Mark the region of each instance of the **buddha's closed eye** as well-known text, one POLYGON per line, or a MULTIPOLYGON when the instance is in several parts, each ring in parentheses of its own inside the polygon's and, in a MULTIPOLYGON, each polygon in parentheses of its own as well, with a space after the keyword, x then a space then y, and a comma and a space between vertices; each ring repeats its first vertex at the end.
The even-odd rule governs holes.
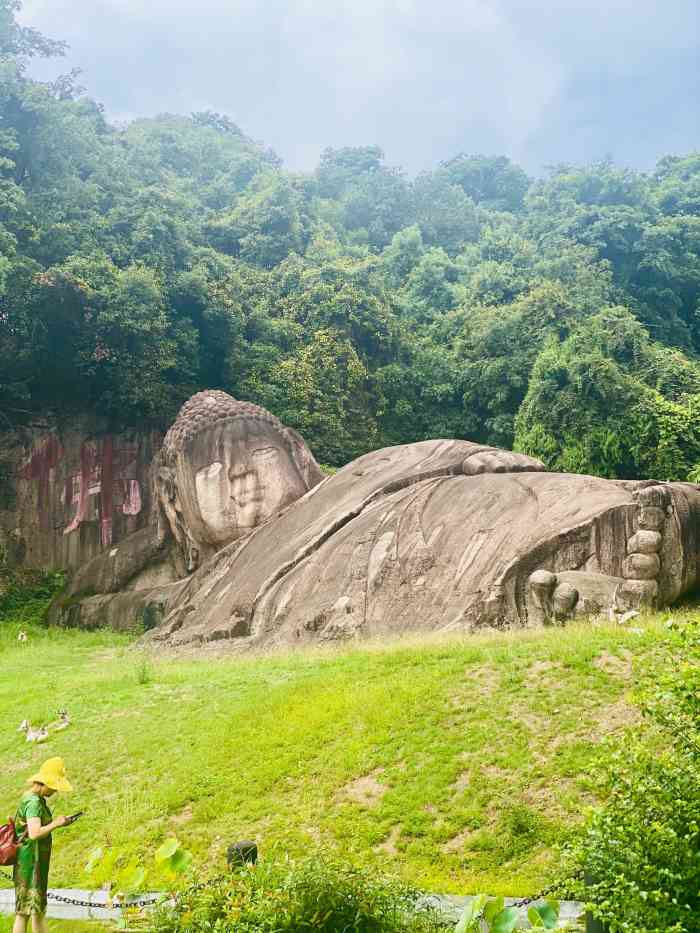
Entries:
POLYGON ((265 463, 275 461, 278 457, 279 451, 274 447, 257 448, 253 453, 253 459, 255 463, 265 463))

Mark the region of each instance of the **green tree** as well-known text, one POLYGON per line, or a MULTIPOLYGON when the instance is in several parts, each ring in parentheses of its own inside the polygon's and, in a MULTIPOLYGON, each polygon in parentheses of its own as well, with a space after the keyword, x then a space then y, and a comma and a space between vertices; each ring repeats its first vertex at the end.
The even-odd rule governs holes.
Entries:
POLYGON ((477 205, 490 210, 516 212, 522 210, 525 196, 529 186, 529 179, 524 171, 504 156, 493 157, 460 154, 442 163, 441 171, 451 184, 459 186, 477 205))
POLYGON ((293 181, 280 174, 266 172, 258 175, 230 209, 212 218, 205 227, 207 238, 212 245, 226 253, 265 268, 271 268, 283 260, 292 252, 303 252, 309 237, 309 232, 304 211, 303 195, 293 181))
POLYGON ((0 58, 16 60, 22 68, 27 59, 34 57, 52 57, 64 54, 67 46, 65 42, 48 39, 37 30, 31 27, 23 26, 17 23, 16 15, 21 9, 21 0, 0 0, 0 58))
POLYGON ((459 294, 457 286, 458 280, 458 266, 449 257, 443 249, 433 247, 425 252, 409 274, 399 296, 407 321, 424 325, 429 324, 436 318, 455 307, 458 302, 459 294))
POLYGON ((482 222, 473 200, 460 184, 454 183, 446 173, 438 171, 434 173, 423 173, 416 178, 412 188, 413 208, 416 220, 426 244, 442 248, 452 257, 468 243, 477 242, 482 222))
POLYGON ((330 330, 321 329, 315 332, 311 340, 282 362, 271 374, 271 380, 281 388, 284 401, 280 414, 284 421, 299 430, 309 443, 321 462, 339 465, 374 448, 378 439, 377 425, 371 407, 371 386, 368 372, 349 340, 330 330))
POLYGON ((319 196, 339 202, 339 210, 329 214, 340 228, 348 233, 352 241, 366 244, 375 252, 384 248, 391 240, 394 234, 411 222, 412 216, 410 188, 402 172, 384 165, 382 149, 371 147, 325 149, 316 173, 319 196))
POLYGON ((654 176, 653 198, 663 214, 670 215, 700 215, 700 152, 693 152, 686 156, 667 156, 659 161, 654 176))
POLYGON ((389 285, 394 288, 398 288, 404 284, 408 276, 421 259, 425 251, 420 227, 416 224, 401 230, 393 236, 391 242, 382 253, 381 258, 383 271, 389 285))
POLYGON ((700 432, 698 428, 700 368, 689 366, 683 377, 671 381, 668 376, 675 371, 676 355, 651 341, 643 326, 625 309, 613 307, 593 317, 561 343, 551 339, 536 361, 527 395, 517 417, 515 445, 520 450, 543 459, 552 469, 622 478, 651 477, 663 480, 685 480, 700 459, 700 432))

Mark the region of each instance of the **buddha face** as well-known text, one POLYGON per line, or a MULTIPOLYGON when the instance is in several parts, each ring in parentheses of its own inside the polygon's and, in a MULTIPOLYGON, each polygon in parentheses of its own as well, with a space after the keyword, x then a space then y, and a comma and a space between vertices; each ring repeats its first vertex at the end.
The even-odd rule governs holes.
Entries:
POLYGON ((215 550, 251 530, 303 495, 307 487, 282 436, 271 425, 251 419, 237 419, 229 422, 220 422, 194 436, 181 454, 176 479, 182 515, 189 538, 215 550))

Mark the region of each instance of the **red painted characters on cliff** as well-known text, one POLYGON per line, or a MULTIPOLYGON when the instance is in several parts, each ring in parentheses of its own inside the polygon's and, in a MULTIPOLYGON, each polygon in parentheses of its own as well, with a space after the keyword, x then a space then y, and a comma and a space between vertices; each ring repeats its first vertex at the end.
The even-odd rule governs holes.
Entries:
POLYGON ((53 433, 42 440, 33 452, 29 460, 19 471, 20 478, 38 481, 38 501, 39 525, 42 530, 48 530, 50 526, 50 488, 53 478, 55 469, 63 457, 63 449, 58 438, 53 433))
MULTIPOLYGON (((42 440, 20 472, 21 478, 38 481, 38 509, 41 528, 49 529, 52 525, 51 512, 57 510, 56 499, 60 499, 64 520, 63 535, 68 535, 77 530, 84 521, 99 520, 101 545, 107 547, 111 545, 113 536, 113 519, 115 508, 129 516, 137 516, 142 510, 141 486, 137 477, 139 445, 126 443, 118 447, 112 435, 106 435, 98 440, 85 441, 80 447, 80 470, 58 478, 58 465, 64 458, 64 451, 57 437, 51 435, 42 440), (52 491, 59 482, 62 486, 60 495, 52 496, 52 491)), ((60 527, 63 523, 54 519, 53 526, 60 527)))

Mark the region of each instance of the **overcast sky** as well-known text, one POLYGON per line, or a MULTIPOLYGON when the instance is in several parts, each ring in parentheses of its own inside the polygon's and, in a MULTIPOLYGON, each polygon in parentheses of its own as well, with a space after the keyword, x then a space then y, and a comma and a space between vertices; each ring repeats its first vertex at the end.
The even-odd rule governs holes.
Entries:
MULTIPOLYGON (((83 83, 114 119, 208 109, 228 114, 249 135, 272 146, 292 169, 312 169, 325 146, 380 144, 391 162, 414 172, 461 152, 509 155, 533 173, 554 162, 593 160, 610 155, 617 161, 645 169, 659 156, 700 148, 700 0, 25 0, 21 19, 53 38, 65 38, 72 48, 60 71, 74 65, 83 68, 83 83)), ((59 67, 53 62, 42 74, 55 74, 59 67)))

